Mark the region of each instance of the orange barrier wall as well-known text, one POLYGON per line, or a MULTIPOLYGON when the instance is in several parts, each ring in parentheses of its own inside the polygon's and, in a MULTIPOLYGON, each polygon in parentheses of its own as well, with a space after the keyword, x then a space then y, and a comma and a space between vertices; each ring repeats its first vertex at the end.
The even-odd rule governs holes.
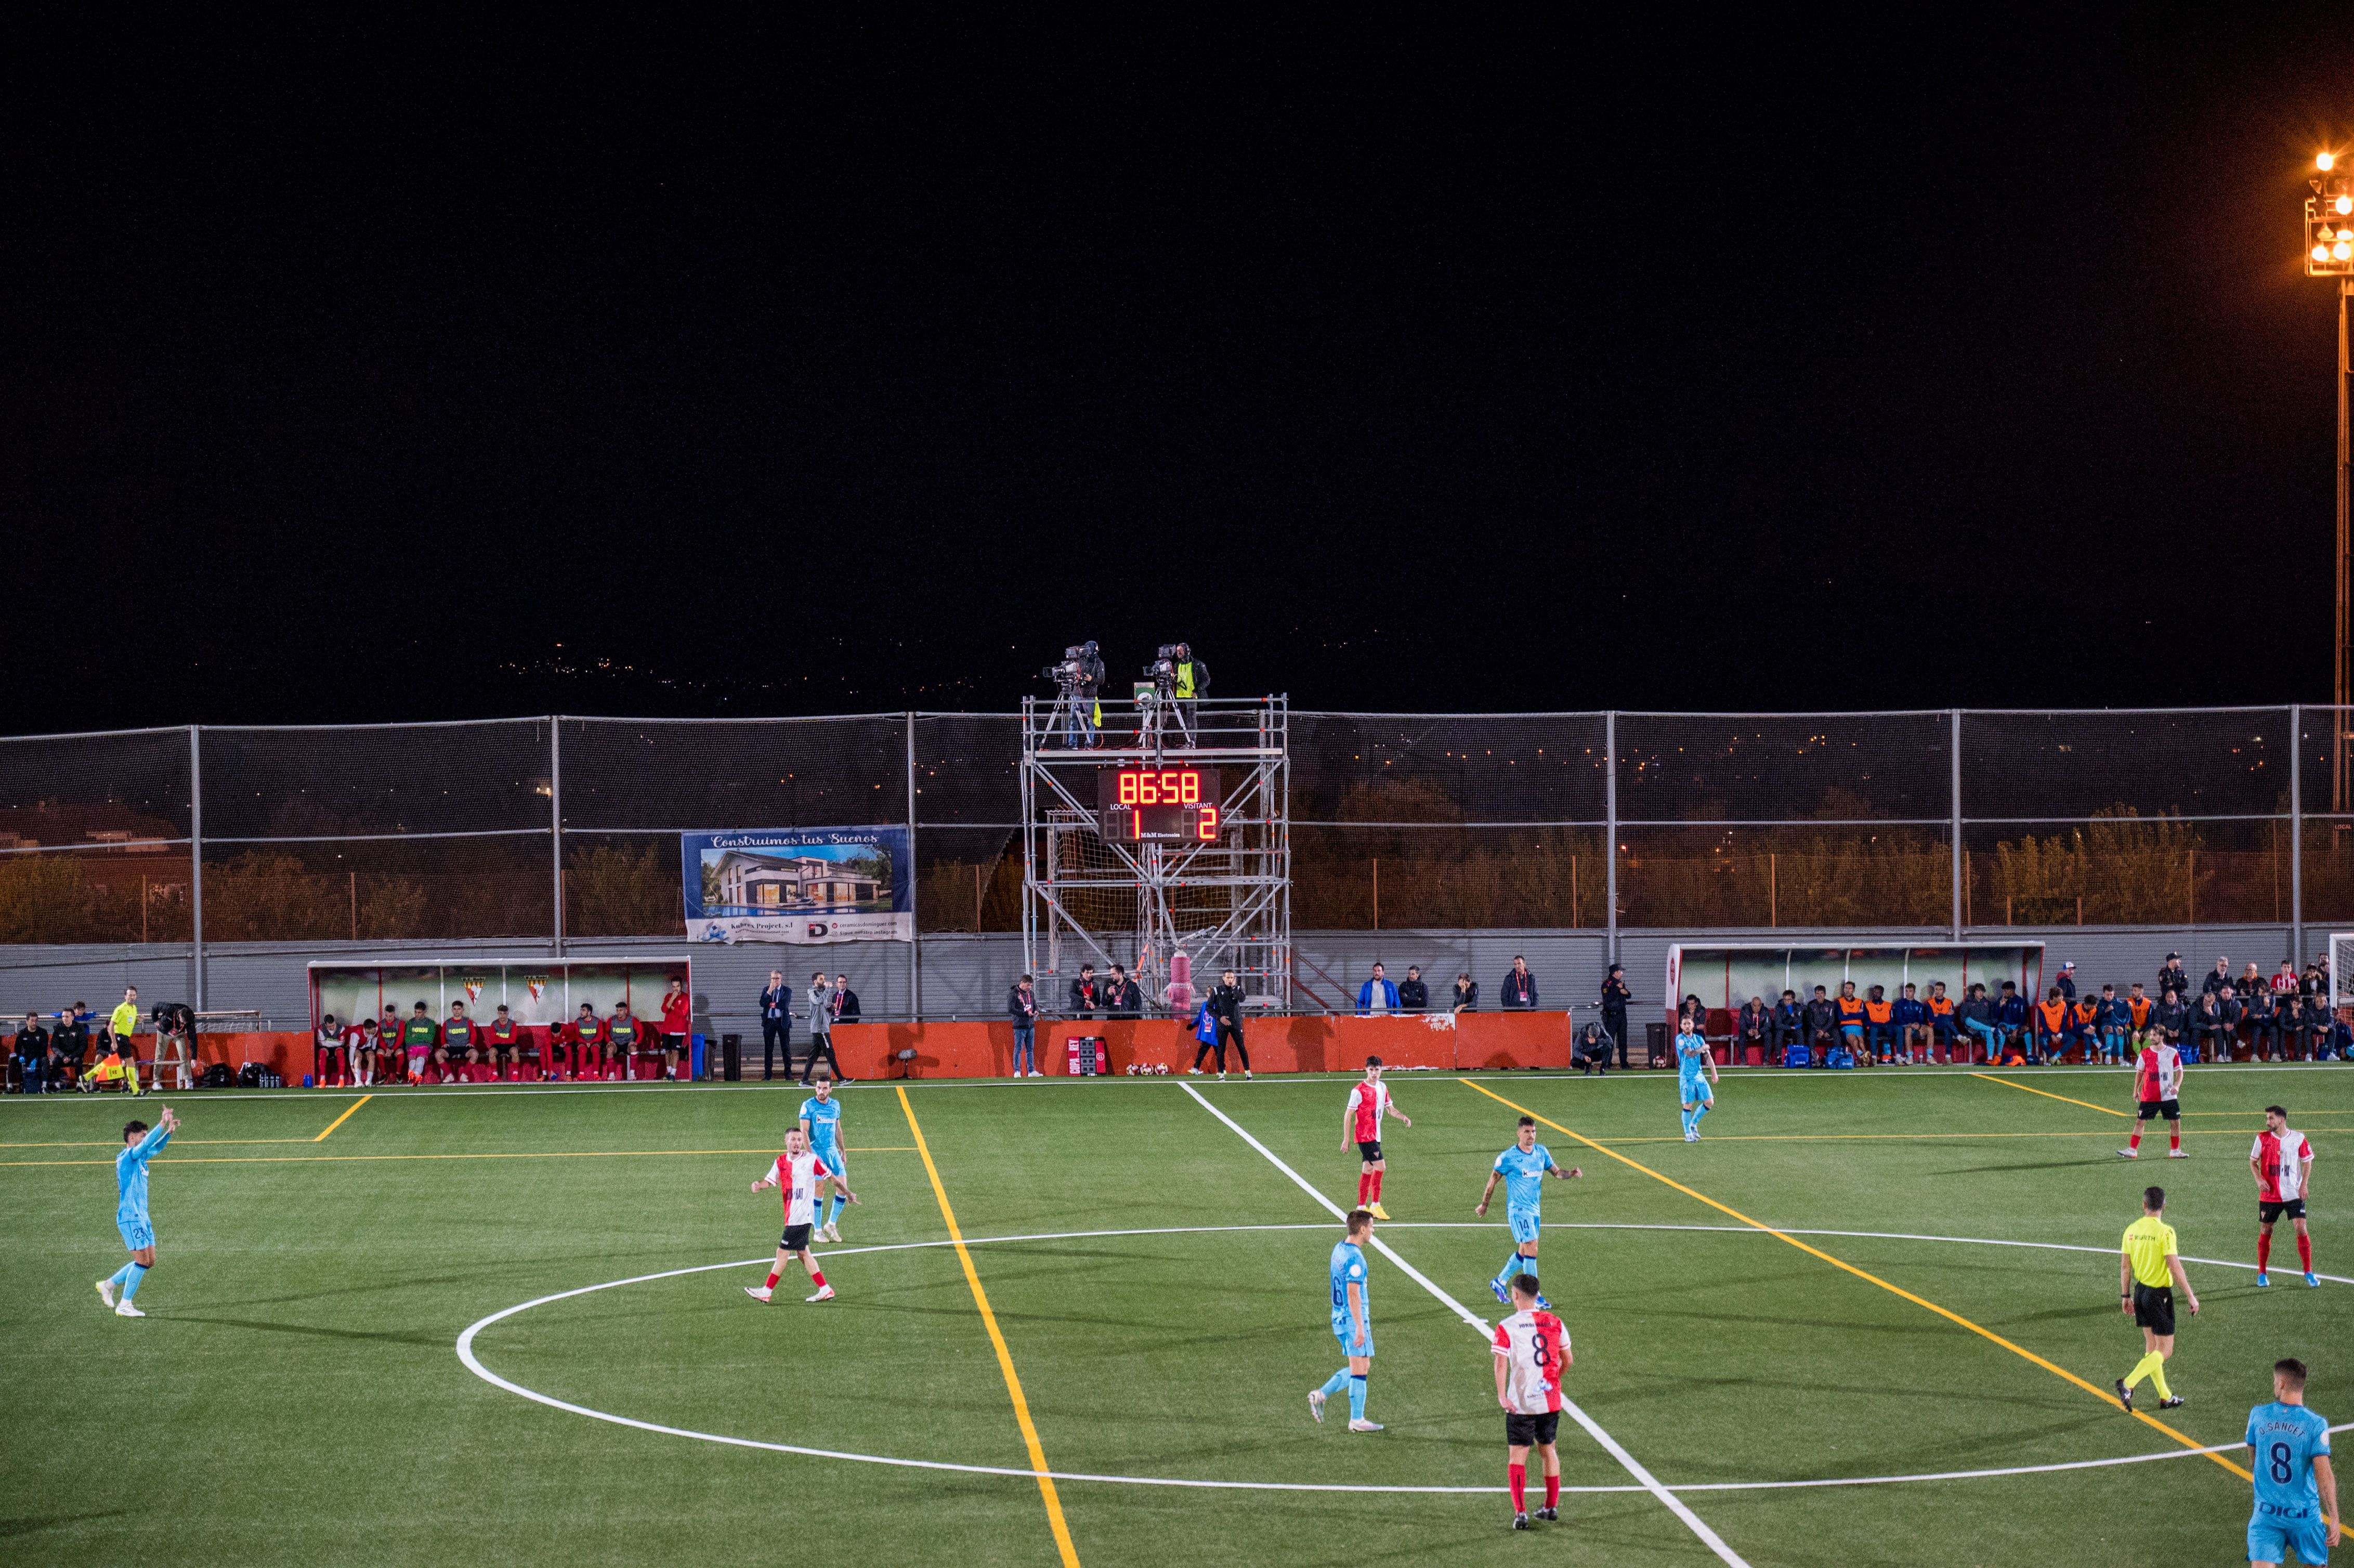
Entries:
MULTIPOLYGON (((1568 1066, 1572 1029, 1567 1013, 1535 1012, 1464 1014, 1448 1028, 1447 1016, 1332 1017, 1283 1016, 1248 1019, 1242 1032, 1256 1072, 1357 1071, 1367 1055, 1379 1055, 1389 1067, 1463 1070, 1568 1066)), ((856 1079, 895 1076, 943 1077, 1004 1075, 1011 1071, 1013 1044, 1011 1022, 969 1022, 837 1024, 832 1037, 844 1073, 856 1079), (913 1061, 902 1065, 896 1054, 912 1048, 913 1061)), ((1042 1022, 1036 1031, 1038 1066, 1052 1076, 1067 1072, 1067 1040, 1087 1034, 1105 1038, 1112 1074, 1125 1074, 1131 1065, 1160 1065, 1179 1074, 1192 1065, 1197 1046, 1189 1029, 1165 1020, 1042 1022)), ((1229 1070, 1240 1070, 1230 1051, 1229 1070)))

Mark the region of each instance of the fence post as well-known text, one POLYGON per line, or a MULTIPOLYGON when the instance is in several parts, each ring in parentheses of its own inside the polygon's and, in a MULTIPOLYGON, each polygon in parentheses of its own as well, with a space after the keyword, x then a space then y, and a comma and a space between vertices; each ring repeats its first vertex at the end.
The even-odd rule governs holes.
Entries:
POLYGON ((1607 962, 1614 965, 1620 961, 1617 899, 1617 835, 1616 711, 1606 711, 1606 919, 1607 962))
POLYGON ((551 874, 552 877, 552 942, 554 956, 561 960, 565 948, 565 925, 560 768, 560 715, 550 715, 551 874))
POLYGON ((2292 832, 2291 858, 2291 962, 2301 971, 2304 964, 2305 944, 2302 903, 2302 813, 2301 783, 2302 727, 2301 705, 2292 704, 2290 710, 2290 817, 2292 832))
POLYGON ((906 714, 906 810, 907 815, 908 911, 910 918, 910 1021, 921 1020, 921 959, 920 925, 917 911, 918 884, 917 847, 917 826, 915 743, 917 714, 911 710, 906 714))
POLYGON ((192 952, 194 1009, 201 1013, 207 1006, 207 984, 204 949, 203 919, 200 726, 188 726, 190 752, 192 877, 191 881, 192 952))
POLYGON ((1962 832, 1962 710, 1956 708, 1950 713, 1950 730, 1951 938, 1957 943, 1963 939, 1965 919, 1964 896, 1965 853, 1962 832))

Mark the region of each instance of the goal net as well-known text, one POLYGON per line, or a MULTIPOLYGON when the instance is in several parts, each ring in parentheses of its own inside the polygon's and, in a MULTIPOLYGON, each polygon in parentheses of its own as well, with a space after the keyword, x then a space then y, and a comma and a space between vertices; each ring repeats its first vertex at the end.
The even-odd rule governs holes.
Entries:
POLYGON ((2332 933, 2329 938, 2328 957, 2328 977, 2332 1010, 2354 1005, 2354 976, 2349 973, 2354 967, 2354 933, 2332 933))

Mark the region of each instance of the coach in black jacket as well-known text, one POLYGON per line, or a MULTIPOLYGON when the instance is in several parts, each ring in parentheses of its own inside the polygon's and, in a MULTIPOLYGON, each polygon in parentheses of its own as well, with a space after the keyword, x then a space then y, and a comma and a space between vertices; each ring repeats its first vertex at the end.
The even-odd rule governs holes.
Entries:
POLYGON ((769 979, 770 984, 760 992, 760 1013, 763 1044, 763 1079, 771 1079, 774 1057, 781 1053, 788 1077, 792 1073, 790 1038, 793 991, 785 982, 781 971, 772 970, 769 979))
POLYGON ((1536 983, 1522 957, 1516 954, 1502 985, 1501 1004, 1506 1010, 1535 1008, 1538 997, 1536 983))
POLYGON ((1398 984, 1397 991, 1400 1011, 1405 1012, 1424 1012, 1428 1010, 1428 991, 1418 966, 1409 966, 1406 979, 1398 984))

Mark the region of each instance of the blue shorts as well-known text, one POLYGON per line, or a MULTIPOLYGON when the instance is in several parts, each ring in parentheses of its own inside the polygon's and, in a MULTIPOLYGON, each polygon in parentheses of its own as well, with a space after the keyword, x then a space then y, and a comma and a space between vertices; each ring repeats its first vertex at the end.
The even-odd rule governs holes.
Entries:
POLYGON ((1704 1101, 1712 1103, 1712 1091, 1704 1078, 1695 1076, 1683 1079, 1680 1085, 1680 1101, 1688 1105, 1704 1101))
POLYGON ((1352 1340, 1355 1325, 1350 1315, 1343 1312, 1333 1314, 1332 1330, 1345 1357, 1371 1357, 1375 1353, 1369 1322, 1363 1340, 1352 1340))
POLYGON ((2299 1562, 2317 1568, 2327 1562, 2327 1527, 2320 1510, 2315 1508, 2304 1519, 2253 1514, 2246 1531, 2247 1558, 2253 1563, 2284 1563, 2285 1547, 2294 1547, 2299 1562))
POLYGON ((1853 1040, 1861 1040, 1864 1033, 1864 1025, 1861 1023, 1844 1023, 1840 1026, 1842 1036, 1853 1040))
POLYGON ((811 1144, 812 1151, 834 1176, 846 1178, 846 1162, 843 1160, 838 1147, 831 1144, 823 1145, 811 1144))
POLYGON ((1541 1214, 1538 1209, 1508 1207, 1507 1218, 1512 1238, 1517 1245, 1538 1241, 1541 1226, 1541 1214))
POLYGON ((144 1218, 127 1220, 118 1218, 118 1230, 127 1248, 133 1252, 154 1246, 154 1237, 151 1223, 144 1218))

